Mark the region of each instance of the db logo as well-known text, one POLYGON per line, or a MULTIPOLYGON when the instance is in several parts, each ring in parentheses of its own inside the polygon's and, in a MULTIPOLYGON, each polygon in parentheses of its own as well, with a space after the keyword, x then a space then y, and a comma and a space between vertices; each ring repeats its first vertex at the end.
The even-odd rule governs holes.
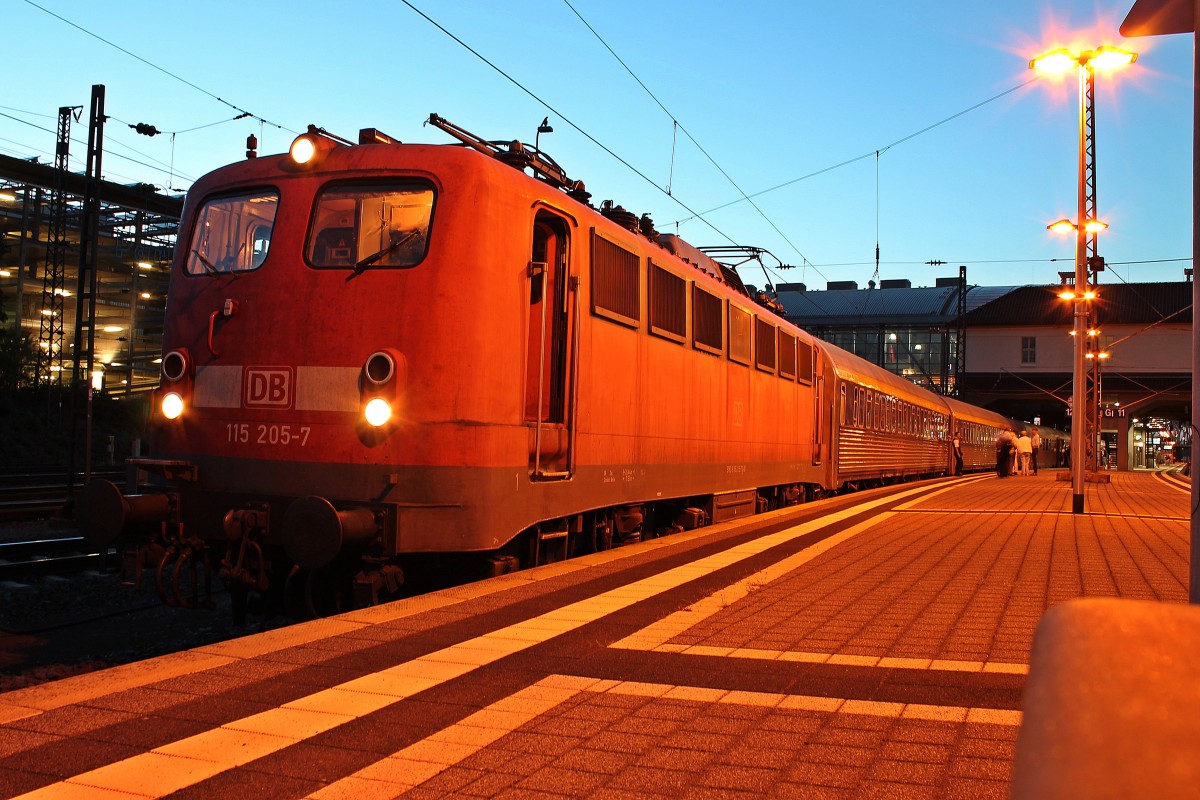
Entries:
POLYGON ((246 367, 244 377, 244 407, 253 407, 285 409, 292 405, 292 367, 246 367))

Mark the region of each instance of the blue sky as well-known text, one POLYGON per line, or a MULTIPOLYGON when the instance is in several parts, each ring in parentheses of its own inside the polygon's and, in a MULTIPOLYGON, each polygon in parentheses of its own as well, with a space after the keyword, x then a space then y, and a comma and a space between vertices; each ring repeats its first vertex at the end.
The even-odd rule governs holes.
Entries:
MULTIPOLYGON (((1051 283, 1072 266, 1073 240, 1045 231, 1048 222, 1075 215, 1078 110, 1076 81, 1036 77, 1027 67, 1030 57, 1057 46, 1124 45, 1140 52, 1132 68, 1097 80, 1097 190, 1099 214, 1110 226, 1099 245, 1110 266, 1103 282, 1180 281, 1191 257, 1192 38, 1186 35, 1124 41, 1117 31, 1133 0, 977 3, 924 0, 854 3, 699 0, 534 0, 519 4, 470 0, 347 0, 339 5, 215 0, 187 5, 125 0, 117 6, 74 0, 4 0, 5 25, 19 47, 0 95, 0 153, 52 162, 58 107, 88 106, 91 84, 106 85, 106 179, 184 190, 201 174, 243 156, 247 134, 257 135, 262 153, 281 152, 310 122, 352 139, 360 127, 376 127, 405 141, 446 142, 448 137, 423 123, 432 111, 485 138, 532 140, 543 116, 555 127, 540 144, 573 178, 584 180, 595 201, 612 200, 698 245, 755 244, 795 267, 772 278, 822 288, 828 280, 909 279, 921 287, 966 265, 969 282, 984 285, 1051 283), (140 136, 127 126, 141 122, 176 135, 140 136)), ((72 169, 83 169, 87 118, 73 127, 72 169)))

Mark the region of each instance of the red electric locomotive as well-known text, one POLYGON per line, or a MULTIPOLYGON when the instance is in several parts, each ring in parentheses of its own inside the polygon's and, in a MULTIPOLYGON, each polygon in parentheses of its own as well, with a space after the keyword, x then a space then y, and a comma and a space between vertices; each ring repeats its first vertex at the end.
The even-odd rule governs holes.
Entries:
POLYGON ((315 613, 345 606, 347 588, 413 579, 439 555, 473 553, 492 573, 797 502, 850 485, 948 472, 951 411, 944 400, 813 338, 750 298, 733 270, 618 207, 592 208, 582 184, 568 179, 550 158, 524 145, 483 141, 433 115, 430 121, 460 140, 454 145, 401 144, 368 130, 356 145, 311 127, 286 154, 254 158, 211 172, 191 187, 181 222, 167 310, 162 378, 150 424, 151 457, 135 460, 148 481, 129 497, 103 481, 88 485, 82 504, 84 532, 100 543, 138 527, 163 532, 194 556, 213 548, 236 586, 266 588, 270 566, 288 562, 293 585, 315 613))

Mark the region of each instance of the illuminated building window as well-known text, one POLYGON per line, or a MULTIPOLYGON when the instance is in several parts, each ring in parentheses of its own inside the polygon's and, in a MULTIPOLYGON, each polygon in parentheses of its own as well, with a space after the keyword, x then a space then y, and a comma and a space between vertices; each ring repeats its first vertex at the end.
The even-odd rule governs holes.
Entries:
POLYGON ((1021 337, 1021 364, 1036 364, 1036 337, 1021 337))

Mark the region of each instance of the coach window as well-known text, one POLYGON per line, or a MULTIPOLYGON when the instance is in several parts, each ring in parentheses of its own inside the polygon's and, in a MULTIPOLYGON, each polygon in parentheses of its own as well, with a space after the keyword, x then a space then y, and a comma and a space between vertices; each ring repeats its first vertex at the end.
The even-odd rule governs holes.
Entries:
POLYGON ((278 193, 272 189, 214 198, 207 200, 198 212, 189 243, 186 270, 191 275, 215 274, 254 270, 266 260, 278 204, 278 193))
POLYGON ((337 183, 325 189, 317 198, 305 253, 309 265, 319 268, 352 269, 356 271, 381 268, 409 268, 422 261, 426 253, 434 200, 434 190, 427 184, 413 181, 349 185, 337 183))

